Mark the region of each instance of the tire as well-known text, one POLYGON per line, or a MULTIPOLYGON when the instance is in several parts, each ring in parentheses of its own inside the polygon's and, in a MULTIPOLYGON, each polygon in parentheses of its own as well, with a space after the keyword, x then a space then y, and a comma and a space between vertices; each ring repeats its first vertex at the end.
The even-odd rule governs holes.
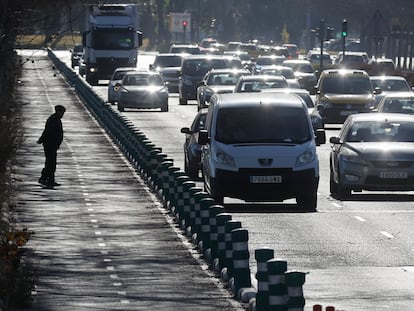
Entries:
POLYGON ((337 186, 338 186, 337 197, 338 199, 342 200, 349 199, 351 196, 351 189, 342 185, 340 181, 337 186))
POLYGON ((182 105, 187 105, 188 103, 188 102, 187 98, 183 97, 180 97, 179 100, 179 104, 182 105))
POLYGON ((216 204, 220 204, 220 205, 224 204, 224 196, 220 190, 217 188, 219 188, 215 179, 211 179, 210 182, 210 194, 211 196, 214 200, 216 204))
POLYGON ((296 201, 299 207, 304 209, 312 211, 316 211, 317 209, 317 192, 315 191, 308 191, 303 193, 302 193, 296 197, 296 201))
POLYGON ((191 165, 185 157, 185 160, 184 169, 188 176, 193 180, 198 180, 199 178, 199 172, 198 167, 191 166, 191 165))
POLYGON ((161 108, 161 112, 168 112, 169 110, 168 102, 167 102, 163 104, 161 108))
POLYGON ((119 102, 117 106, 118 111, 123 112, 124 112, 124 108, 119 102))
POLYGON ((332 170, 331 168, 330 177, 330 190, 331 196, 336 197, 338 193, 338 184, 335 182, 332 170))

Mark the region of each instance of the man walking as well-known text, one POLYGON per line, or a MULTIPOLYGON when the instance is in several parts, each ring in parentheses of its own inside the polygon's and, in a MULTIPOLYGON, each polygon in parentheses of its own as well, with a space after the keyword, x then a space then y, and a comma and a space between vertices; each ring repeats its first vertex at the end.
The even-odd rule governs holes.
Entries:
POLYGON ((57 159, 57 152, 63 140, 63 129, 61 120, 66 110, 64 106, 60 105, 55 105, 55 113, 50 116, 47 120, 42 134, 36 143, 43 144, 45 159, 45 165, 41 172, 41 176, 39 179, 39 183, 46 186, 48 188, 52 188, 60 185, 55 180, 55 175, 57 159))

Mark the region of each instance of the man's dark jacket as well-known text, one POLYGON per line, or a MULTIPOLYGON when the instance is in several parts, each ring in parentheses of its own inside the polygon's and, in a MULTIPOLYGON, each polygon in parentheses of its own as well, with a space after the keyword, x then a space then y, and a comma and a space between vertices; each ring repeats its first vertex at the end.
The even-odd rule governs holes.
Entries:
POLYGON ((63 138, 63 129, 61 119, 56 113, 54 113, 47 119, 45 127, 43 132, 38 142, 42 144, 47 148, 58 150, 62 142, 63 138))

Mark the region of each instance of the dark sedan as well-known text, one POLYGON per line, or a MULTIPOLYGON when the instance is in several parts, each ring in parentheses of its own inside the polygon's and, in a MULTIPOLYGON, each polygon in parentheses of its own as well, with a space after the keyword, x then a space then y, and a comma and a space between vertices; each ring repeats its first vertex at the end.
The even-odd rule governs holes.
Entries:
POLYGON ((243 69, 212 69, 205 75, 203 79, 199 84, 197 91, 198 110, 199 110, 208 106, 208 103, 212 95, 216 93, 222 94, 223 93, 232 93, 237 82, 240 76, 245 75, 249 75, 250 71, 243 69))
POLYGON ((184 165, 185 171, 189 177, 195 180, 199 178, 199 173, 201 169, 201 146, 198 142, 198 134, 200 130, 205 128, 205 124, 207 112, 206 108, 199 110, 192 123, 190 127, 185 127, 181 128, 181 133, 184 133, 186 137, 184 144, 184 165))

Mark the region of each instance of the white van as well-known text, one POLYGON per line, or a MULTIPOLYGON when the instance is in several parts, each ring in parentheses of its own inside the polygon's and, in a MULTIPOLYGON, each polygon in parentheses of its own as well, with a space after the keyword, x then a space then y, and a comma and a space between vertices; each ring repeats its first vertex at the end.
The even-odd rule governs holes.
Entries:
POLYGON ((316 151, 316 143, 325 144, 325 137, 317 132, 315 137, 307 106, 299 96, 293 94, 277 93, 234 93, 232 94, 215 94, 211 99, 206 121, 206 129, 199 132, 199 142, 202 146, 202 169, 205 189, 217 203, 223 203, 224 197, 238 198, 247 201, 281 201, 291 198, 295 198, 299 206, 309 209, 315 210, 317 206, 317 191, 319 180, 319 163, 316 151))

